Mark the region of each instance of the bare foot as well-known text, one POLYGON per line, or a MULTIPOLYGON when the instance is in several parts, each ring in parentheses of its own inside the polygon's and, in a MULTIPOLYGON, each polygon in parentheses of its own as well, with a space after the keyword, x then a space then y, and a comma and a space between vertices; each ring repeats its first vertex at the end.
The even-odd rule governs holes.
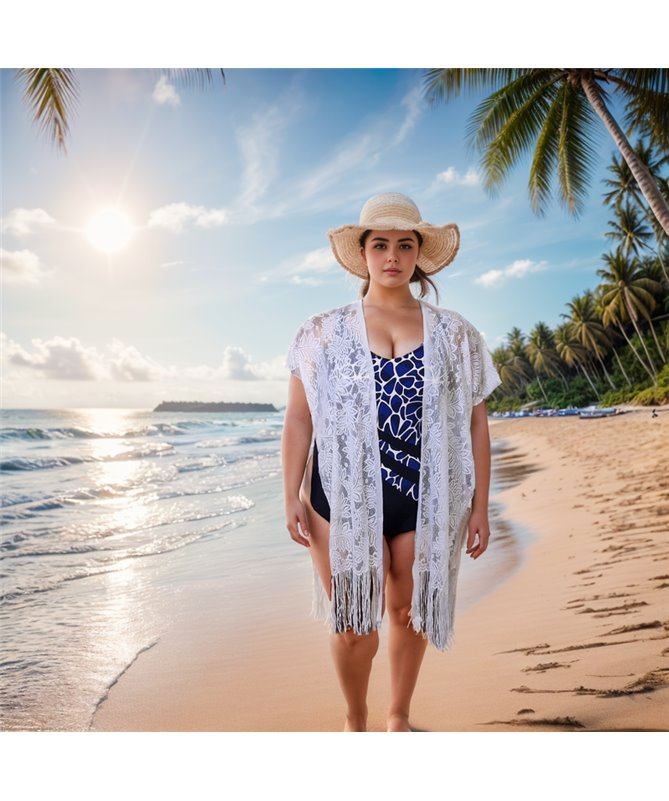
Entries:
POLYGON ((345 732, 366 732, 367 717, 367 713, 354 715, 347 714, 344 729, 345 732))
POLYGON ((387 725, 387 732, 411 732, 413 730, 408 721, 408 717, 400 714, 393 714, 388 716, 387 725))

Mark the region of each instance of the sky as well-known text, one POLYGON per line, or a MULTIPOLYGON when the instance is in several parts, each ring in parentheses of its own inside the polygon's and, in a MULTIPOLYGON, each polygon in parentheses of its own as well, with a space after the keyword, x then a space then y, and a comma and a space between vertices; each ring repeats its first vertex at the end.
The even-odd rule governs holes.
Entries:
MULTIPOLYGON (((492 352, 516 325, 527 334, 538 321, 557 326, 571 297, 597 285, 602 253, 611 249, 604 235, 611 212, 602 204, 603 180, 616 147, 602 124, 593 141, 598 154, 585 210, 578 220, 568 215, 555 195, 544 217, 532 213, 528 194, 529 156, 517 165, 494 197, 481 186, 480 155, 467 144, 468 120, 486 94, 468 94, 432 108, 423 99, 421 69, 225 69, 225 83, 216 72, 208 88, 189 86, 158 69, 79 69, 80 97, 71 119, 66 154, 60 153, 32 121, 13 68, 0 70, 2 129, 2 407, 7 408, 152 408, 163 400, 286 402, 288 382, 285 353, 297 329, 309 315, 357 300, 360 282, 337 264, 328 245, 327 229, 356 222, 364 200, 379 192, 400 191, 415 199, 424 219, 436 224, 458 223, 461 246, 455 261, 436 275, 440 306, 460 312, 482 332, 492 352), (129 240, 112 252, 109 226, 103 226, 100 243, 90 239, 98 213, 112 206, 122 217, 129 240)), ((611 110, 621 120, 621 110, 612 96, 611 110)))

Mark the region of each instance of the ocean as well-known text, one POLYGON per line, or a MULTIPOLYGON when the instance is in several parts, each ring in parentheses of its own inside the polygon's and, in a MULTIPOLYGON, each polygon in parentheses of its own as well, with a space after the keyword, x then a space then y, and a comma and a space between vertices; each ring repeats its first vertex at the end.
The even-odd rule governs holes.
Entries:
MULTIPOLYGON (((114 685, 140 656, 176 628, 180 613, 196 604, 201 615, 212 614, 212 635, 224 647, 235 650, 237 625, 254 628, 269 604, 280 613, 287 593, 300 591, 306 619, 311 571, 308 550, 292 541, 285 527, 281 481, 280 443, 284 413, 177 413, 130 409, 79 409, 71 410, 2 410, 0 434, 2 491, 0 559, 0 623, 2 634, 0 661, 0 729, 7 731, 90 731, 95 714, 114 685), (213 615, 217 597, 229 604, 224 628, 213 615), (271 587, 251 610, 243 604, 260 587, 271 587)), ((493 494, 521 479, 518 466, 496 467, 493 455, 490 518, 495 537, 484 560, 463 559, 458 601, 461 609, 494 589, 522 561, 523 543, 532 537, 506 522, 493 494)), ((503 454, 504 442, 493 442, 493 454, 503 454)))
MULTIPOLYGON (((80 409, 76 410, 3 410, 0 434, 2 491, 2 540, 0 546, 0 625, 2 629, 2 655, 0 665, 0 726, 5 730, 85 730, 101 697, 120 674, 143 650, 160 638, 177 587, 160 580, 169 562, 186 549, 217 539, 235 537, 254 505, 245 492, 251 484, 280 472, 280 443, 283 413, 155 413, 149 410, 80 409)), ((283 528, 283 505, 279 499, 276 512, 283 528)))

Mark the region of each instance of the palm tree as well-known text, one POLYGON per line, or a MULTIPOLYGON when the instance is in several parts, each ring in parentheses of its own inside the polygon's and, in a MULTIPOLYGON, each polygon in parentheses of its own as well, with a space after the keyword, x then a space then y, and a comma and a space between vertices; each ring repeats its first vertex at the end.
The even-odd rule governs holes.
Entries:
POLYGON ((638 325, 640 315, 649 320, 655 304, 653 293, 659 290, 659 283, 648 277, 639 267, 637 259, 627 260, 619 246, 615 253, 604 254, 603 258, 609 268, 599 268, 596 273, 604 279, 601 301, 604 308, 603 320, 617 324, 622 332, 635 355, 655 384, 657 380, 656 369, 638 325), (648 364, 641 358, 625 332, 624 322, 626 318, 632 322, 647 357, 648 364))
POLYGON ((648 169, 639 158, 607 106, 608 89, 619 92, 626 103, 626 123, 629 129, 645 124, 656 142, 669 149, 669 69, 581 69, 571 68, 507 69, 429 69, 424 75, 424 92, 431 102, 446 101, 465 88, 476 90, 489 87, 495 91, 476 108, 470 122, 468 139, 483 152, 484 186, 491 192, 498 187, 522 154, 535 144, 529 183, 530 201, 535 214, 543 214, 550 196, 553 170, 557 169, 561 200, 575 217, 582 211, 589 177, 596 155, 591 136, 598 116, 613 138, 649 205, 665 232, 669 235, 669 208, 648 169))
MULTIPOLYGON (((66 152, 66 138, 69 131, 69 120, 79 100, 79 89, 75 71, 70 69, 29 68, 16 70, 16 77, 23 87, 24 101, 34 113, 33 120, 42 130, 46 131, 59 148, 66 152)), ((212 80, 211 69, 176 69, 172 68, 160 71, 187 85, 194 83, 202 87, 212 80)), ((221 68, 220 73, 225 83, 225 74, 221 68)))
POLYGON ((632 206, 628 200, 624 207, 620 206, 616 209, 616 219, 607 221, 612 230, 605 232, 605 236, 621 245, 623 252, 626 256, 633 255, 639 258, 641 249, 648 247, 647 243, 652 237, 652 233, 637 208, 632 206))
POLYGON ((594 307, 597 318, 601 320, 603 326, 611 345, 611 349, 614 357, 628 387, 632 387, 632 383, 617 352, 616 343, 620 338, 619 329, 614 326, 614 320, 605 315, 605 307, 602 299, 604 295, 604 288, 602 284, 599 284, 592 293, 594 307))
MULTIPOLYGON (((526 338, 519 327, 514 327, 507 335, 507 345, 505 349, 507 356, 506 360, 502 366, 505 371, 506 379, 508 385, 514 386, 520 389, 531 377, 533 370, 528 358, 526 347, 526 338)), ((500 376, 504 382, 504 378, 500 372, 500 376)))
POLYGON ((589 357, 587 349, 580 343, 571 328, 569 323, 565 323, 556 327, 555 334, 555 340, 556 350, 561 359, 569 366, 579 368, 586 378, 599 402, 601 398, 586 368, 589 357))
POLYGON ((567 305, 569 314, 562 313, 561 316, 567 318, 569 329, 578 343, 580 343, 588 354, 593 354, 598 361, 611 387, 616 388, 614 383, 602 360, 602 356, 609 344, 609 340, 603 325, 597 316, 593 297, 591 292, 587 291, 581 296, 575 296, 567 305))
MULTIPOLYGON (((619 208, 626 199, 632 199, 637 207, 646 213, 647 209, 643 196, 627 162, 613 154, 611 163, 608 168, 611 177, 604 179, 604 183, 611 190, 604 194, 604 202, 619 208)), ((637 156, 644 164, 662 191, 665 180, 661 173, 661 169, 669 159, 669 155, 657 156, 652 146, 644 144, 643 140, 638 140, 637 144, 634 149, 637 156)))
MULTIPOLYGON (((657 247, 654 251, 647 242, 648 236, 642 237, 644 241, 637 243, 646 247, 657 256, 668 287, 669 285, 669 275, 662 256, 663 242, 667 240, 664 231, 646 205, 635 180, 626 162, 614 155, 608 169, 612 177, 604 180, 605 184, 611 188, 604 196, 604 201, 620 211, 625 200, 628 208, 630 201, 634 204, 633 208, 637 208, 652 227, 657 241, 657 247)), ((656 157, 651 146, 645 146, 641 140, 637 144, 635 151, 650 172, 665 200, 669 197, 669 183, 660 173, 661 168, 669 162, 669 152, 656 157)), ((636 227, 641 227, 643 223, 628 219, 627 223, 620 226, 630 232, 636 227)), ((636 255, 639 249, 635 249, 636 255)))
POLYGON ((511 389, 517 386, 518 382, 513 363, 513 356, 507 348, 502 346, 496 349, 494 354, 492 354, 494 364, 502 381, 501 389, 511 389))
POLYGON ((545 401, 549 402, 540 379, 540 372, 550 376, 560 375, 564 384, 564 377, 558 369, 559 357, 555 350, 554 338, 551 329, 544 322, 537 322, 531 332, 526 349, 527 354, 534 371, 545 401))

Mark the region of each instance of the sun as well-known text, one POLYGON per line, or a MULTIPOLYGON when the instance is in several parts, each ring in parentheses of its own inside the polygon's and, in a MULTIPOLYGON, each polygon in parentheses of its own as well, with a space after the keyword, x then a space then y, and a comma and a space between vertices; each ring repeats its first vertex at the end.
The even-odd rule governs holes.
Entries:
POLYGON ((110 207, 99 210, 91 219, 86 226, 86 235, 91 244, 97 249, 106 253, 113 253, 123 248, 130 240, 134 231, 132 224, 125 213, 118 208, 110 207))

